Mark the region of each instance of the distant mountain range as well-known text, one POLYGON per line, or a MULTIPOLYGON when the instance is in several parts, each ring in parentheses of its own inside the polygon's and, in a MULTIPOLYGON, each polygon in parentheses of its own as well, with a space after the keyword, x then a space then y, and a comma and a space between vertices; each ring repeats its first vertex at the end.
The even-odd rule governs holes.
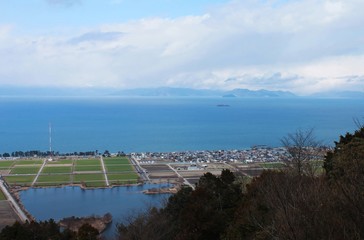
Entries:
MULTIPOLYGON (((127 89, 119 90, 107 88, 49 88, 7 87, 2 87, 0 90, 0 97, 30 97, 34 96, 39 97, 52 97, 50 96, 59 97, 112 97, 116 96, 125 97, 214 97, 237 98, 294 98, 300 97, 288 91, 279 91, 259 90, 237 89, 227 91, 219 90, 200 89, 182 88, 163 87, 157 88, 145 88, 127 89)), ((304 97, 313 98, 364 98, 364 92, 352 91, 339 91, 335 92, 328 92, 318 93, 304 97)))
POLYGON ((284 97, 284 98, 297 97, 292 92, 279 91, 257 90, 257 91, 245 89, 236 89, 229 91, 216 90, 200 89, 178 88, 172 88, 164 87, 162 88, 154 88, 136 89, 124 90, 114 93, 114 95, 123 96, 127 96, 162 97, 228 97, 251 98, 284 97))
POLYGON ((364 92, 356 91, 335 91, 331 92, 323 92, 314 94, 309 97, 320 98, 352 98, 359 99, 364 98, 364 92))

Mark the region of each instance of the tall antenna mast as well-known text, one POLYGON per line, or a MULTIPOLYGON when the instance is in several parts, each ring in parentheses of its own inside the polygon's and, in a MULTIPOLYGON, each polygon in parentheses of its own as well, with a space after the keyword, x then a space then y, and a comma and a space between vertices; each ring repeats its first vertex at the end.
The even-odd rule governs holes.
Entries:
POLYGON ((49 125, 49 145, 50 159, 48 160, 52 161, 52 127, 50 122, 49 125))

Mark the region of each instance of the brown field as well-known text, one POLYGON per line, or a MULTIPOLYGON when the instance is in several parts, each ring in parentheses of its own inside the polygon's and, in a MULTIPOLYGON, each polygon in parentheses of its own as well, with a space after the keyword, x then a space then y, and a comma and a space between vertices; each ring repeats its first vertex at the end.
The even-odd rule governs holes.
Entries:
POLYGON ((263 171, 265 169, 263 168, 258 165, 251 164, 253 165, 236 165, 236 168, 241 172, 246 175, 253 177, 259 176, 263 171))
POLYGON ((150 170, 150 172, 155 171, 172 171, 167 165, 163 164, 155 164, 151 165, 140 165, 149 172, 150 170))
POLYGON ((178 171, 179 174, 185 178, 198 178, 208 171, 201 171, 197 170, 193 171, 189 171, 185 170, 187 171, 178 171))
POLYGON ((10 204, 7 200, 4 200, 0 201, 0 230, 4 228, 4 227, 8 225, 12 225, 15 221, 20 221, 20 219, 19 218, 10 205, 10 204))
POLYGON ((164 178, 177 179, 178 177, 173 171, 167 172, 162 172, 154 171, 149 174, 149 177, 152 179, 164 178))

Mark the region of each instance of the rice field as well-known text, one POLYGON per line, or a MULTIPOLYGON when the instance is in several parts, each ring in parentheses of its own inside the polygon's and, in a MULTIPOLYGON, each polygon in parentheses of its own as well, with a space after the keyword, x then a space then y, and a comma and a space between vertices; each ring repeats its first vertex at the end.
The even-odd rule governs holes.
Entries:
POLYGON ((47 165, 71 165, 73 164, 73 160, 69 159, 62 159, 64 160, 59 160, 55 161, 47 162, 47 165))
POLYGON ((127 165, 126 164, 122 165, 107 165, 105 166, 107 170, 107 172, 118 172, 133 171, 133 167, 131 165, 127 165))
POLYGON ((71 173, 72 171, 72 167, 70 166, 48 166, 44 167, 41 173, 41 174, 45 174, 60 173, 71 173))
POLYGON ((12 174, 37 174, 40 168, 40 166, 31 166, 27 167, 16 167, 12 168, 11 173, 12 174))
POLYGON ((122 164, 127 164, 131 165, 130 164, 129 160, 125 157, 115 157, 113 158, 104 158, 104 161, 105 165, 112 165, 117 164, 115 165, 122 164))
POLYGON ((61 174, 59 175, 40 175, 37 180, 36 185, 37 186, 53 186, 57 185, 70 184, 71 182, 71 175, 69 174, 61 174))
POLYGON ((37 160, 16 160, 14 161, 14 165, 39 165, 43 164, 43 160, 39 160, 41 159, 37 160))
POLYGON ((83 171, 88 172, 93 171, 97 171, 101 172, 102 170, 101 165, 76 165, 74 169, 74 171, 78 172, 83 171))
POLYGON ((134 183, 138 183, 139 177, 134 168, 126 157, 115 157, 111 158, 103 158, 106 172, 104 174, 102 167, 101 159, 97 158, 87 159, 64 159, 47 162, 41 171, 41 167, 45 160, 37 159, 28 160, 24 159, 16 160, 4 160, 0 161, 0 170, 3 171, 3 176, 6 182, 12 186, 31 186, 36 176, 39 175, 34 184, 34 186, 55 186, 71 184, 82 184, 87 187, 106 187, 107 183, 105 177, 106 173, 110 185, 120 185, 134 183))
POLYGON ((74 161, 74 162, 76 166, 79 165, 101 165, 101 163, 99 159, 87 159, 85 160, 78 160, 74 161))
POLYGON ((3 160, 5 161, 0 161, 0 168, 9 168, 13 166, 14 162, 15 161, 3 160))
POLYGON ((10 185, 30 186, 33 181, 35 177, 35 175, 22 175, 16 176, 18 175, 14 175, 12 176, 4 176, 5 181, 10 185))
POLYGON ((120 173, 116 174, 107 174, 108 179, 110 184, 128 184, 137 183, 139 176, 135 173, 120 173))

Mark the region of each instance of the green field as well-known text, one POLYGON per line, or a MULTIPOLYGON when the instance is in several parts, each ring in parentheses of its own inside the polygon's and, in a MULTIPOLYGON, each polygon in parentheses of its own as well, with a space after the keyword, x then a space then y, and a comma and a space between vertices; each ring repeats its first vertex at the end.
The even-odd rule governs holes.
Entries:
POLYGON ((99 159, 88 159, 84 160, 78 160, 74 162, 76 166, 79 165, 101 165, 101 163, 99 159))
POLYGON ((118 164, 130 164, 129 160, 125 157, 115 157, 111 158, 103 158, 104 162, 105 165, 118 164))
POLYGON ((14 161, 4 160, 2 161, 0 161, 0 168, 10 168, 14 163, 14 161))
POLYGON ((29 166, 27 167, 15 167, 11 170, 11 174, 37 174, 40 168, 40 166, 29 166))
POLYGON ((36 185, 50 185, 69 184, 71 181, 71 175, 67 174, 63 175, 40 175, 37 180, 36 185))
POLYGON ((102 171, 101 165, 76 165, 74 171, 78 171, 76 172, 83 171, 102 171))
POLYGON ((74 181, 75 183, 82 182, 86 182, 101 181, 105 181, 104 175, 102 174, 74 174, 74 181))
POLYGON ((43 161, 41 160, 18 160, 20 161, 15 161, 14 164, 17 165, 39 165, 43 164, 43 161))
POLYGON ((6 200, 6 198, 2 191, 0 189, 0 200, 6 200))
POLYGON ((8 184, 12 185, 16 184, 19 185, 30 186, 33 181, 35 177, 35 175, 33 176, 5 176, 4 178, 8 184))
POLYGON ((107 165, 105 166, 108 172, 118 172, 133 171, 133 167, 131 165, 127 165, 125 164, 123 165, 107 165))
POLYGON ((45 166, 42 171, 42 174, 51 173, 71 173, 72 171, 72 167, 70 166, 53 166, 51 167, 45 166))
POLYGON ((136 173, 121 173, 117 174, 107 174, 108 179, 110 184, 118 184, 133 183, 137 183, 137 181, 139 177, 136 173))
POLYGON ((106 183, 103 181, 99 181, 101 182, 86 182, 85 185, 87 187, 96 187, 94 188, 99 187, 106 187, 106 183))
POLYGON ((55 161, 47 162, 47 165, 57 165, 72 164, 73 162, 74 161, 69 159, 65 159, 63 160, 59 160, 55 161))
MULTIPOLYGON (((105 177, 102 171, 102 165, 100 159, 94 158, 89 159, 81 159, 77 160, 67 159, 58 160, 46 163, 35 184, 35 186, 55 186, 69 184, 82 184, 87 187, 106 187, 106 182, 105 177)), ((0 161, 0 170, 3 170, 4 178, 8 183, 10 185, 30 186, 41 167, 44 161, 40 159, 35 159, 29 160, 22 159, 18 160, 6 160, 0 161), (9 172, 8 176, 5 175, 9 172)), ((114 158, 104 158, 105 167, 108 172, 108 179, 112 185, 136 183, 140 177, 135 172, 133 167, 126 157, 116 157, 114 158)))
POLYGON ((87 187, 105 187, 106 185, 105 179, 103 174, 75 174, 74 177, 74 183, 81 183, 85 185, 87 187))

